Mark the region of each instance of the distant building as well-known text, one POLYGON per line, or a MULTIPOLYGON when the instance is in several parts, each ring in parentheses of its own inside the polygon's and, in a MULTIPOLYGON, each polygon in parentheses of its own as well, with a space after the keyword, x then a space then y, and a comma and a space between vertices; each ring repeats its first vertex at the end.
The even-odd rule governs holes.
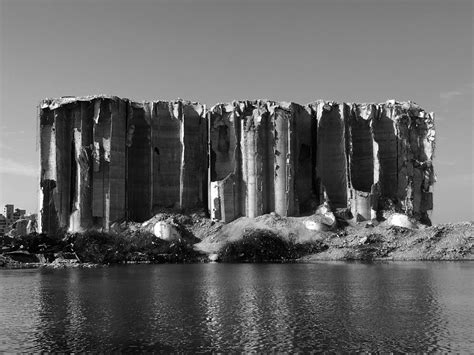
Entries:
POLYGON ((14 209, 14 205, 12 204, 6 204, 4 207, 4 215, 8 221, 13 219, 14 209))
POLYGON ((23 219, 36 220, 36 216, 31 217, 26 215, 26 209, 15 209, 13 204, 6 204, 4 207, 4 214, 0 214, 0 235, 4 235, 11 229, 13 224, 18 220, 23 219))
POLYGON ((2 214, 0 214, 0 236, 2 236, 6 233, 7 229, 7 218, 2 214))

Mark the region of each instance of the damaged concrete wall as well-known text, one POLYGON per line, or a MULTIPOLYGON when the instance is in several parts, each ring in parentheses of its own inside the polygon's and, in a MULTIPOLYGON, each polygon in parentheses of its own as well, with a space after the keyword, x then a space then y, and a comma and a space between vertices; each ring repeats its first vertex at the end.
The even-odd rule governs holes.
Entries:
POLYGON ((210 136, 211 176, 209 205, 211 217, 228 222, 240 216, 252 217, 274 211, 282 216, 313 213, 318 204, 326 203, 333 209, 348 209, 357 220, 370 220, 388 209, 408 214, 425 223, 430 223, 427 212, 433 208, 431 187, 435 181, 432 165, 434 142, 434 117, 413 103, 399 103, 394 101, 378 104, 337 103, 330 101, 317 101, 304 107, 293 103, 280 103, 260 101, 244 101, 215 105, 210 112, 210 136))
POLYGON ((203 203, 207 201, 208 182, 207 175, 208 171, 207 162, 207 131, 206 106, 196 103, 183 104, 179 102, 182 107, 182 119, 181 138, 183 150, 182 153, 180 183, 180 208, 182 209, 203 207, 203 203))
POLYGON ((110 222, 125 217, 125 133, 126 111, 127 103, 115 97, 93 97, 80 99, 68 98, 53 100, 46 100, 42 102, 40 115, 41 139, 40 149, 41 153, 41 194, 43 199, 41 213, 41 231, 53 234, 59 231, 82 231, 93 227, 108 228, 110 222))
POLYGON ((155 173, 153 176, 153 208, 157 209, 162 206, 167 207, 179 207, 180 201, 180 182, 182 151, 182 143, 180 135, 181 129, 181 123, 178 111, 175 117, 173 105, 167 102, 155 102, 153 109, 152 123, 153 127, 152 131, 153 169, 155 173))
POLYGON ((210 111, 210 154, 211 158, 210 213, 212 217, 228 222, 240 216, 254 217, 274 211, 283 216, 294 215, 311 210, 312 186, 312 175, 311 164, 312 154, 311 131, 311 116, 302 106, 292 103, 279 103, 260 100, 256 101, 244 101, 215 105, 210 111))
POLYGON ((346 147, 346 138, 347 134, 345 125, 346 113, 346 105, 343 103, 339 104, 332 102, 326 102, 320 101, 310 105, 312 113, 317 125, 316 134, 317 147, 316 145, 317 154, 315 170, 316 178, 320 183, 318 194, 320 203, 325 201, 329 203, 332 208, 343 208, 347 207, 347 170, 346 147))
POLYGON ((108 228, 111 223, 124 219, 144 221, 162 208, 186 209, 207 208, 212 218, 228 222, 242 216, 255 217, 273 211, 283 216, 311 214, 319 204, 326 203, 333 209, 347 209, 357 220, 369 220, 389 209, 408 214, 425 223, 429 223, 428 213, 432 208, 434 117, 412 102, 401 103, 393 101, 377 104, 338 103, 330 101, 319 101, 303 106, 293 103, 258 100, 218 104, 207 110, 204 105, 181 100, 172 102, 158 101, 141 103, 115 97, 95 96, 89 97, 43 100, 40 111, 41 209, 41 230, 51 234, 65 230, 80 231, 92 228, 108 228))
POLYGON ((205 107, 199 104, 181 101, 171 102, 138 103, 115 97, 95 96, 89 97, 45 100, 41 103, 40 118, 40 139, 41 175, 40 179, 41 231, 52 234, 64 231, 81 231, 93 228, 108 229, 112 222, 128 219, 136 221, 145 221, 158 209, 171 207, 181 209, 205 207, 207 199, 207 124, 205 107))
POLYGON ((232 104, 226 105, 220 104, 213 107, 208 114, 209 130, 209 176, 210 180, 209 199, 208 203, 211 216, 216 219, 226 221, 231 221, 242 215, 242 212, 245 208, 245 202, 242 197, 246 194, 243 184, 242 167, 242 149, 240 145, 242 130, 241 110, 232 104))
POLYGON ((151 179, 152 169, 151 128, 150 115, 146 114, 147 105, 135 103, 130 103, 129 113, 127 119, 127 207, 128 217, 132 220, 142 222, 151 216, 151 179))
POLYGON ((374 154, 374 146, 371 126, 374 110, 373 105, 360 105, 352 104, 350 115, 346 122, 346 130, 348 146, 347 151, 349 172, 348 177, 351 189, 349 189, 351 212, 357 219, 367 220, 371 219, 372 214, 370 201, 372 188, 374 184, 374 167, 378 158, 374 154))
POLYGON ((425 112, 418 105, 409 102, 399 103, 392 100, 381 104, 353 104, 350 124, 351 130, 351 173, 350 188, 352 199, 352 211, 364 220, 373 217, 385 210, 391 209, 408 214, 425 223, 430 224, 427 212, 432 209, 432 186, 435 180, 432 164, 435 134, 434 127, 434 114, 425 112), (365 174, 373 167, 373 179, 365 174), (371 209, 370 217, 368 211, 369 204, 371 209), (369 181, 373 182, 369 191, 369 181), (371 139, 373 144, 368 144, 371 139), (367 143, 361 145, 362 141, 367 143))

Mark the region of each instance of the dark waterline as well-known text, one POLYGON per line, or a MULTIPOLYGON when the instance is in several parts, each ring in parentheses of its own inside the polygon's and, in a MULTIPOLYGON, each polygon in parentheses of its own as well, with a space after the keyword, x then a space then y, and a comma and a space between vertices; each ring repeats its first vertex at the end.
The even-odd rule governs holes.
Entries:
POLYGON ((145 265, 91 269, 47 270, 0 270, 0 351, 135 351, 250 351, 254 350, 301 351, 309 350, 426 352, 431 351, 471 352, 474 347, 473 333, 474 325, 474 263, 416 263, 367 264, 343 263, 297 264, 205 264, 183 265, 145 265))

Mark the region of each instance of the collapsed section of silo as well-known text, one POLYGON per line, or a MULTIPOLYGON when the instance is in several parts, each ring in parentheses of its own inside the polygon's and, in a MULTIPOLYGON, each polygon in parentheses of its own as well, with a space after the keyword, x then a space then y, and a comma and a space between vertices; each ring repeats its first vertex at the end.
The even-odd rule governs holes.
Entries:
POLYGON ((435 137, 434 114, 426 112, 419 106, 411 102, 401 103, 390 102, 392 108, 391 115, 395 123, 397 142, 397 201, 401 210, 426 224, 430 223, 428 212, 433 209, 433 192, 432 190, 435 179, 433 164, 435 137))
POLYGON ((332 208, 347 208, 347 183, 346 130, 345 121, 347 117, 346 105, 333 102, 319 101, 309 106, 316 124, 316 130, 315 134, 312 138, 316 140, 316 164, 314 167, 315 180, 317 181, 317 192, 320 203, 325 202, 329 203, 332 208))
POLYGON ((410 102, 400 103, 392 100, 379 104, 351 104, 350 114, 347 116, 346 131, 348 167, 348 203, 354 216, 363 220, 375 218, 387 210, 394 210, 408 215, 427 224, 430 223, 428 213, 432 208, 432 186, 435 180, 432 164, 434 144, 434 115, 423 110, 416 104, 410 102))
POLYGON ((311 140, 311 117, 303 107, 297 104, 258 100, 259 101, 243 101, 217 105, 212 108, 209 115, 210 129, 210 199, 209 203, 211 216, 227 222, 241 216, 255 217, 270 212, 275 212, 283 216, 296 215, 311 209, 311 187, 312 183, 311 172, 312 147, 311 140))
POLYGON ((231 221, 241 216, 246 204, 244 199, 245 191, 243 184, 242 169, 243 154, 240 144, 242 132, 240 116, 238 112, 242 111, 236 107, 238 103, 232 104, 220 104, 213 107, 208 114, 209 128, 209 176, 210 180, 209 193, 209 208, 211 216, 215 219, 225 221, 231 221))
POLYGON ((375 143, 373 135, 372 125, 375 107, 371 104, 364 105, 352 104, 350 110, 346 124, 348 169, 348 181, 350 185, 349 194, 349 204, 353 215, 359 220, 370 220, 372 217, 372 207, 374 207, 371 203, 375 196, 373 193, 374 189, 374 181, 378 179, 378 151, 377 147, 374 148, 375 143))

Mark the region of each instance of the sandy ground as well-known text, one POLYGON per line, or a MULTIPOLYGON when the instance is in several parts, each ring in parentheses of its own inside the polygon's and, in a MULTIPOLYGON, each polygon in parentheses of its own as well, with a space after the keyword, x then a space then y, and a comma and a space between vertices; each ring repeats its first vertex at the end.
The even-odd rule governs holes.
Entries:
POLYGON ((259 230, 268 230, 277 234, 284 239, 296 243, 306 243, 319 242, 326 246, 326 250, 299 258, 300 262, 309 262, 323 260, 474 260, 474 222, 468 222, 453 224, 444 224, 430 227, 420 226, 413 228, 407 228, 390 225, 387 221, 374 226, 369 223, 355 223, 344 228, 335 228, 323 231, 311 230, 307 228, 308 222, 315 217, 280 217, 270 214, 251 219, 244 217, 225 225, 207 234, 200 242, 195 245, 196 249, 209 254, 216 253, 229 243, 241 240, 247 232, 259 230))

